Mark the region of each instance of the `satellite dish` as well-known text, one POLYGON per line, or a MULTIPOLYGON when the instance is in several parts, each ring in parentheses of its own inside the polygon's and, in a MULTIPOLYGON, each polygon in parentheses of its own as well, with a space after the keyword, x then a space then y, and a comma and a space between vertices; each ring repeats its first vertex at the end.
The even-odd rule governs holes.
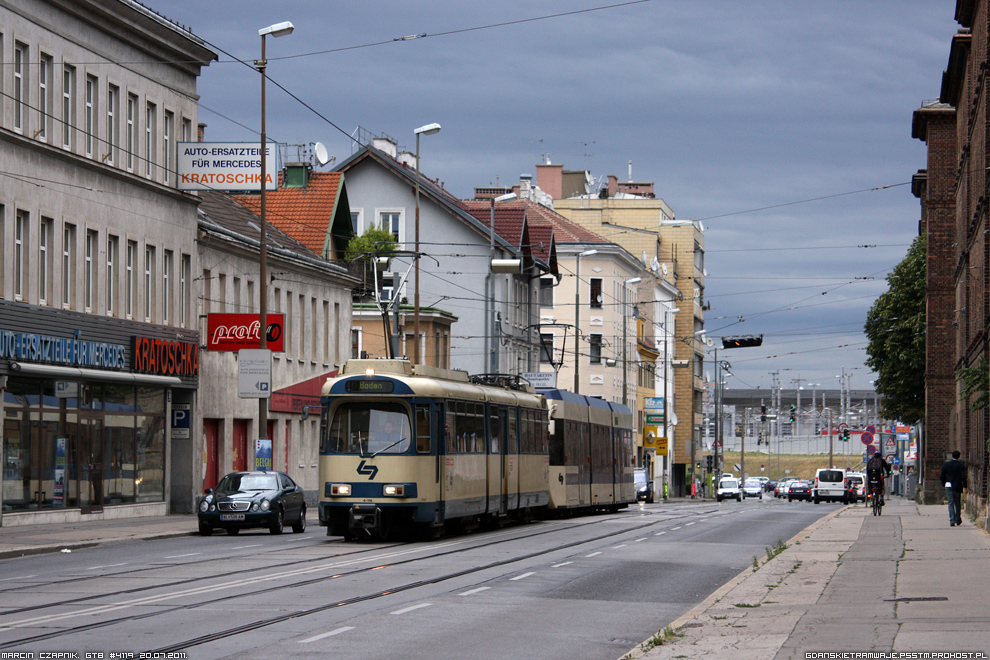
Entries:
POLYGON ((655 256, 651 259, 650 263, 650 267, 653 272, 657 272, 660 268, 660 264, 657 258, 655 256))
POLYGON ((316 142, 314 146, 314 153, 317 160, 320 166, 323 166, 330 162, 330 158, 326 148, 322 143, 316 142))
POLYGON ((665 277, 668 273, 668 271, 666 263, 663 263, 662 266, 662 272, 665 277))
POLYGON ((709 347, 713 346, 713 342, 714 343, 712 339, 707 339, 707 342, 706 342, 709 347))

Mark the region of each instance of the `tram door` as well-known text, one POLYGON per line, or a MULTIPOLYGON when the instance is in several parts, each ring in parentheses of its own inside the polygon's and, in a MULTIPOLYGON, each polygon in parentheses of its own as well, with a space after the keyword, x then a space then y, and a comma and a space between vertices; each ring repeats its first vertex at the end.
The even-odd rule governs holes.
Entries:
POLYGON ((83 514, 102 512, 104 500, 103 485, 103 452, 104 448, 103 431, 103 418, 91 417, 80 415, 79 421, 78 450, 78 483, 79 505, 83 514))
POLYGON ((505 487, 504 461, 505 449, 505 421, 506 413, 504 407, 492 405, 490 409, 489 420, 489 428, 490 436, 489 441, 487 485, 488 512, 503 515, 507 510, 507 503, 505 487))
POLYGON ((500 406, 497 411, 500 455, 498 456, 498 460, 501 471, 501 492, 499 513, 503 515, 506 514, 509 508, 509 501, 511 486, 511 476, 508 461, 508 453, 507 424, 508 412, 505 408, 500 406))

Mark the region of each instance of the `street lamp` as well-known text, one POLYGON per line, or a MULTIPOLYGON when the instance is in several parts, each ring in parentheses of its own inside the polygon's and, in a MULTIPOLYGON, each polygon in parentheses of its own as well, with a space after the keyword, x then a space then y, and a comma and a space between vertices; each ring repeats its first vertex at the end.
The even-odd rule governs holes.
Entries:
POLYGON ((574 347, 575 357, 574 380, 574 393, 579 394, 579 375, 580 353, 579 341, 580 329, 579 321, 580 309, 580 273, 580 258, 595 255, 599 252, 595 248, 576 254, 575 278, 576 276, 575 293, 575 336, 574 347))
MULTIPOLYGON (((268 150, 266 128, 266 36, 280 37, 291 34, 294 29, 292 22, 285 21, 261 29, 257 32, 261 38, 261 59, 254 62, 261 76, 261 108, 260 161, 261 178, 260 183, 260 196, 259 303, 259 328, 260 350, 267 350, 267 316, 268 294, 267 250, 266 196, 267 150, 268 150)), ((258 438, 268 439, 268 399, 259 397, 258 427, 258 438)))
POLYGON ((414 130, 416 137, 416 174, 415 197, 415 279, 414 302, 414 337, 413 364, 420 364, 420 354, 419 350, 420 340, 420 269, 419 265, 420 253, 420 169, 420 134, 432 135, 440 132, 441 126, 437 123, 432 123, 420 127, 414 130))
POLYGON ((627 331, 626 324, 627 315, 626 302, 627 286, 641 281, 641 277, 636 277, 623 282, 622 298, 622 339, 623 382, 622 397, 623 405, 627 405, 627 377, 628 373, 627 350, 628 341, 627 340, 627 331))

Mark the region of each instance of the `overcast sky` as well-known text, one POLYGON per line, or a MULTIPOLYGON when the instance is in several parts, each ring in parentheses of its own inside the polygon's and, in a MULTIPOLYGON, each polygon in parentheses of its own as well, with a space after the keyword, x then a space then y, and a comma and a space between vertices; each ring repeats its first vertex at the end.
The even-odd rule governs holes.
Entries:
POLYGON ((837 388, 842 371, 853 374, 852 387, 867 389, 873 376, 864 365, 866 339, 862 330, 868 308, 887 287, 885 276, 903 258, 918 229, 920 206, 909 190, 912 174, 925 166, 925 145, 911 138, 911 114, 924 101, 937 98, 955 24, 955 0, 648 0, 625 3, 589 0, 546 2, 491 1, 299 0, 279 4, 255 0, 143 0, 147 5, 189 28, 223 54, 200 78, 200 116, 210 141, 246 141, 258 138, 260 76, 231 57, 252 61, 260 56, 258 29, 287 19, 296 25, 292 36, 267 40, 269 75, 313 109, 268 85, 268 137, 289 145, 322 142, 339 162, 353 153, 349 137, 359 126, 373 134, 388 134, 412 151, 415 127, 437 121, 443 131, 421 140, 423 171, 460 198, 471 197, 475 186, 514 183, 546 158, 569 169, 589 169, 596 178, 612 174, 626 180, 630 160, 634 180, 649 180, 680 219, 701 219, 705 232, 709 336, 764 335, 763 347, 718 352, 733 365, 728 387, 770 387, 774 370, 785 387, 837 388))

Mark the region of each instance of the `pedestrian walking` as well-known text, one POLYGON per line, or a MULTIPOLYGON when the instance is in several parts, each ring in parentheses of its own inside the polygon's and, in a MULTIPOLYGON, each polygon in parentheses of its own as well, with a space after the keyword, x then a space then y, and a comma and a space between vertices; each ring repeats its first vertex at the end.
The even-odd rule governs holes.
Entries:
POLYGON ((961 498, 964 489, 968 487, 966 466, 960 460, 960 451, 954 449, 951 460, 946 461, 941 470, 940 479, 946 490, 950 521, 950 526, 960 525, 962 521, 961 516, 961 498))

